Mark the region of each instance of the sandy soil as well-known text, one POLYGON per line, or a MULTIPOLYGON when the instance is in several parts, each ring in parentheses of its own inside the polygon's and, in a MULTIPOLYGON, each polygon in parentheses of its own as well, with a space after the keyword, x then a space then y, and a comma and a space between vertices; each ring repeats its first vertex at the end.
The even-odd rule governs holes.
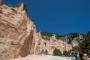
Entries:
POLYGON ((70 60, 70 58, 65 57, 55 56, 43 55, 30 55, 26 57, 15 58, 17 59, 10 59, 13 60, 70 60))

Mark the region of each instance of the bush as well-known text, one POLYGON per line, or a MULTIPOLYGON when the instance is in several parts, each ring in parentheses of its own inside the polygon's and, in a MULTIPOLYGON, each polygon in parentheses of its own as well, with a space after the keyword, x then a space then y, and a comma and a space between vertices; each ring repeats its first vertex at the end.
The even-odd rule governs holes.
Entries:
POLYGON ((52 34, 54 33, 42 32, 41 32, 42 38, 46 39, 47 40, 54 35, 52 34))
POLYGON ((44 53, 44 54, 48 55, 48 51, 46 49, 44 53))
POLYGON ((83 52, 88 52, 90 46, 90 42, 87 41, 87 40, 83 40, 85 41, 80 42, 79 46, 80 44, 80 50, 83 52))
POLYGON ((56 34, 56 39, 62 39, 60 38, 65 36, 57 34, 56 34))
POLYGON ((83 35, 84 39, 85 40, 80 41, 79 46, 81 51, 84 52, 88 52, 90 49, 90 31, 88 31, 88 33, 83 35))
POLYGON ((64 51, 63 54, 64 56, 68 56, 69 52, 68 51, 64 51))
POLYGON ((54 48, 56 49, 53 51, 53 56, 62 56, 62 54, 59 49, 54 48))

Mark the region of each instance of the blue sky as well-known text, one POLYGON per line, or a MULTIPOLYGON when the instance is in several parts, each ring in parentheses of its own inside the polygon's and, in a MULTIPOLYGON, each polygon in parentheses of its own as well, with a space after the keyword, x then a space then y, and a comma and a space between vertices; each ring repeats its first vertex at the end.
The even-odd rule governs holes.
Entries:
MULTIPOLYGON (((41 31, 51 32, 61 34, 65 34, 73 32, 86 33, 89 29, 90 31, 90 0, 20 0, 25 3, 27 7, 29 12, 29 16, 31 16, 36 25, 38 30, 41 31)), ((15 5, 19 0, 4 0, 5 5, 6 4, 10 3, 15 5)))

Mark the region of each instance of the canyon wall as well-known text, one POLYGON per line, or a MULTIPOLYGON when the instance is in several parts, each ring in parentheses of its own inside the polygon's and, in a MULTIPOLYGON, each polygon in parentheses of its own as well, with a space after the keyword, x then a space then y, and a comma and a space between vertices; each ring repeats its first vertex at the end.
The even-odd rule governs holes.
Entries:
POLYGON ((54 34, 52 37, 51 36, 49 40, 43 39, 41 33, 39 32, 37 32, 36 26, 32 20, 28 17, 27 12, 23 3, 21 3, 19 4, 15 7, 11 7, 6 5, 0 5, 0 60, 7 60, 12 58, 23 57, 24 57, 31 54, 39 55, 44 54, 52 55, 55 48, 59 49, 63 54, 64 51, 68 51, 72 49, 72 45, 69 44, 61 39, 58 40, 58 38, 57 40, 54 34))
POLYGON ((30 18, 28 18, 26 11, 24 8, 24 4, 22 3, 18 5, 18 6, 14 8, 15 7, 10 7, 6 5, 1 5, 0 8, 0 60, 4 60, 5 58, 5 60, 11 58, 15 58, 20 56, 22 57, 26 56, 30 54, 30 50, 32 45, 33 38, 34 28, 34 24, 30 18))

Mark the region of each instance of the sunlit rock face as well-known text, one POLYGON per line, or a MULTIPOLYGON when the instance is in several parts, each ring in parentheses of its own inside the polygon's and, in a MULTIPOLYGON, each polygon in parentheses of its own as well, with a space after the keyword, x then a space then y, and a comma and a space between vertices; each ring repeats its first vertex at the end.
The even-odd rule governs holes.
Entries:
POLYGON ((19 4, 14 8, 15 7, 11 7, 4 5, 0 5, 0 60, 8 60, 14 58, 20 57, 24 57, 31 54, 39 55, 44 54, 52 55, 55 48, 58 48, 63 54, 63 51, 67 51, 72 49, 72 45, 70 45, 65 42, 61 40, 58 40, 54 37, 56 36, 53 36, 49 39, 51 40, 46 40, 42 38, 42 36, 40 32, 37 32, 35 24, 34 24, 30 18, 28 18, 27 14, 27 10, 26 12, 25 7, 23 3, 20 4, 19 4))
POLYGON ((24 4, 22 3, 17 6, 19 7, 12 8, 14 7, 9 7, 5 5, 1 5, 0 8, 0 60, 2 59, 3 60, 8 60, 10 58, 15 58, 21 56, 23 57, 28 55, 29 53, 30 55, 30 50, 32 45, 33 37, 34 28, 34 24, 27 16, 27 14, 24 8, 24 4))
POLYGON ((55 35, 53 36, 49 39, 43 39, 41 33, 39 32, 34 31, 34 36, 32 44, 31 53, 31 54, 38 55, 43 55, 41 54, 46 55, 53 55, 53 53, 55 49, 55 48, 61 50, 59 51, 63 54, 64 51, 67 51, 72 50, 72 45, 67 43, 67 42, 64 41, 60 39, 56 39, 55 35))

